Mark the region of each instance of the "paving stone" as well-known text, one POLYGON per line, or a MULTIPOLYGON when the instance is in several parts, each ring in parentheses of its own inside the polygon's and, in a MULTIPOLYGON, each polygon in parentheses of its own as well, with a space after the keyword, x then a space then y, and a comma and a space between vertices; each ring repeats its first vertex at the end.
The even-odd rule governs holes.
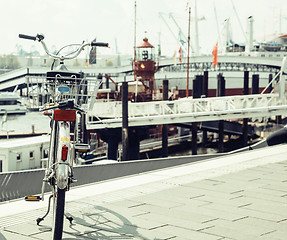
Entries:
POLYGON ((137 229, 138 231, 138 227, 134 225, 125 223, 123 224, 119 224, 112 222, 108 222, 106 223, 100 224, 94 227, 96 231, 97 235, 99 233, 108 232, 116 234, 115 235, 131 237, 139 235, 138 234, 137 229))
POLYGON ((173 236, 179 237, 183 239, 187 239, 206 240, 215 240, 219 239, 219 237, 212 234, 208 234, 203 232, 193 230, 180 227, 170 226, 171 225, 166 225, 159 229, 159 230, 168 234, 175 235, 173 236))
POLYGON ((51 229, 50 227, 46 226, 39 226, 34 222, 28 222, 30 223, 20 224, 8 227, 5 228, 5 231, 8 231, 12 233, 15 233, 27 236, 30 236, 34 234, 43 232, 50 231, 51 229))
POLYGON ((17 239, 22 240, 38 240, 42 238, 37 238, 33 236, 26 236, 21 234, 5 231, 0 231, 0 240, 19 240, 17 239))
POLYGON ((152 214, 148 213, 147 212, 146 217, 141 217, 137 216, 133 217, 130 219, 130 223, 126 223, 126 225, 130 225, 135 227, 138 229, 142 229, 149 230, 161 227, 161 226, 166 225, 165 221, 164 223, 158 219, 154 219, 152 214))
POLYGON ((145 204, 141 202, 143 201, 137 201, 133 199, 134 200, 128 199, 120 201, 118 201, 113 203, 113 205, 118 206, 120 206, 127 209, 135 207, 142 204, 145 204))
MULTIPOLYGON (((192 206, 190 210, 187 206, 168 209, 159 207, 157 206, 145 205, 138 207, 141 209, 147 211, 149 210, 151 215, 157 220, 159 219, 162 221, 166 221, 167 218, 176 218, 180 217, 182 219, 187 220, 192 219, 190 220, 195 220, 198 222, 206 222, 210 220, 216 218, 212 215, 207 215, 198 211, 200 209, 197 209, 197 212, 192 206)), ((146 215, 141 215, 138 217, 142 218, 146 218, 148 216, 146 215)))
POLYGON ((246 222, 243 221, 248 218, 243 218, 245 219, 241 219, 234 221, 228 221, 220 219, 215 220, 212 222, 216 228, 217 226, 227 228, 231 230, 238 231, 246 232, 249 234, 259 236, 264 235, 273 231, 275 231, 274 229, 274 225, 271 224, 269 225, 266 224, 265 227, 263 227, 257 224, 249 224, 246 222))
MULTIPOLYGON (((237 218, 240 219, 245 216, 249 217, 253 217, 267 220, 271 220, 275 222, 281 221, 285 219, 286 219, 286 213, 282 212, 276 213, 273 212, 268 210, 267 207, 260 207, 252 206, 253 204, 236 208, 230 207, 224 204, 218 204, 212 203, 214 204, 210 204, 205 207, 207 209, 211 209, 215 211, 219 208, 222 212, 222 214, 223 214, 227 212, 233 213, 230 215, 234 214, 234 216, 243 216, 240 218, 241 217, 237 218)), ((232 219, 235 220, 237 219, 232 219)))
POLYGON ((245 229, 245 231, 238 230, 231 228, 230 228, 223 226, 215 226, 210 228, 201 230, 201 232, 212 234, 219 237, 225 237, 238 240, 248 240, 246 239, 254 240, 259 238, 259 236, 257 235, 250 234, 248 231, 248 229, 245 229))
POLYGON ((225 204, 224 206, 223 204, 221 208, 209 208, 210 203, 209 205, 207 205, 198 209, 198 212, 208 215, 213 217, 210 219, 214 219, 218 218, 230 221, 235 221, 239 219, 245 218, 247 216, 246 213, 242 213, 241 211, 238 211, 238 208, 233 208, 233 210, 232 210, 225 208, 225 204))
POLYGON ((244 206, 242 206, 242 208, 247 209, 252 209, 252 210, 264 212, 278 215, 284 217, 281 219, 287 218, 287 203, 285 204, 277 203, 273 203, 269 204, 265 201, 262 201, 258 202, 253 202, 252 204, 244 206))
MULTIPOLYGON (((183 205, 183 203, 181 203, 170 201, 170 199, 163 200, 161 199, 154 198, 153 195, 145 195, 147 196, 140 197, 140 199, 143 204, 147 204, 155 206, 159 206, 169 208, 171 208, 183 205)), ((138 198, 132 198, 135 200, 138 198)))
POLYGON ((183 227, 184 228, 190 229, 195 231, 213 226, 213 224, 208 221, 202 222, 193 216, 188 217, 190 218, 182 219, 180 215, 177 215, 163 216, 152 213, 147 213, 147 214, 135 217, 130 219, 133 224, 137 224, 136 225, 138 228, 142 228, 150 230, 151 229, 159 227, 157 226, 162 226, 167 224, 171 226, 183 227))
POLYGON ((213 203, 221 204, 223 203, 228 206, 237 207, 245 206, 251 204, 253 200, 249 198, 246 198, 242 195, 238 196, 230 196, 229 199, 224 199, 207 196, 203 196, 198 199, 198 200, 205 201, 210 203, 214 202, 213 203))
POLYGON ((286 231, 280 231, 276 230, 278 231, 273 231, 267 234, 260 236, 259 240, 260 239, 261 240, 263 239, 268 240, 266 239, 271 240, 269 239, 276 240, 282 240, 286 239, 286 231))
MULTIPOLYGON (((87 236, 89 234, 79 236, 79 235, 72 234, 68 232, 63 232, 62 237, 63 240, 79 239, 80 240, 89 240, 94 239, 96 238, 91 238, 87 236)), ((37 238, 35 239, 46 240, 51 240, 52 238, 52 232, 50 231, 51 232, 46 232, 34 235, 33 237, 37 238)), ((15 239, 10 239, 13 240, 15 239)))
POLYGON ((287 226, 281 226, 284 225, 273 221, 272 221, 256 218, 250 217, 246 217, 248 218, 241 219, 235 222, 238 223, 239 223, 244 226, 245 225, 254 227, 258 227, 264 229, 270 229, 266 232, 270 231, 281 230, 286 230, 286 228, 287 226))
POLYGON ((287 182, 283 182, 279 183, 269 184, 265 186, 262 186, 261 188, 269 190, 278 191, 278 192, 287 194, 287 182))
POLYGON ((259 201, 263 200, 271 202, 275 202, 284 203, 286 202, 286 198, 283 197, 280 193, 276 195, 269 194, 265 194, 265 191, 261 189, 256 189, 252 191, 248 190, 244 191, 243 196, 249 198, 254 199, 254 201, 259 201), (262 197, 263 195, 264 197, 264 198, 262 197))
POLYGON ((138 229, 138 236, 136 236, 138 239, 143 240, 173 240, 175 237, 174 233, 167 233, 163 231, 161 227, 158 228, 150 230, 142 229, 138 229))
MULTIPOLYGON (((190 191, 192 191, 196 193, 196 196, 200 196, 204 195, 209 196, 212 198, 229 199, 235 196, 230 196, 230 194, 239 194, 244 190, 241 188, 236 189, 232 187, 230 187, 228 191, 221 190, 217 189, 214 187, 207 186, 200 183, 193 183, 184 185, 186 188, 190 188, 190 191)), ((207 200, 210 201, 212 200, 207 200)))

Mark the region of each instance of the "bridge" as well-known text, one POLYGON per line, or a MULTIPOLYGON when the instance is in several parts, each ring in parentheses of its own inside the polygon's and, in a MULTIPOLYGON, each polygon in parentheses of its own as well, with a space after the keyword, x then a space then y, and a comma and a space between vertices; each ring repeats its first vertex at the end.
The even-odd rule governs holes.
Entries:
MULTIPOLYGON (((282 62, 282 58, 277 58, 265 56, 264 57, 260 56, 249 56, 235 54, 231 55, 218 56, 218 66, 212 66, 212 56, 206 55, 208 56, 199 56, 191 57, 189 67, 191 71, 220 71, 218 72, 227 71, 243 71, 266 72, 277 72, 280 70, 282 62)), ((174 59, 165 59, 159 61, 159 69, 170 66, 172 71, 186 71, 187 67, 187 58, 183 58, 182 63, 175 64, 174 59)))
MULTIPOLYGON (((277 73, 280 69, 282 62, 281 58, 260 57, 248 56, 218 56, 218 66, 211 66, 212 56, 197 56, 195 57, 191 57, 189 67, 190 71, 197 73, 202 72, 207 70, 215 72, 216 71, 221 72, 226 71, 230 72, 235 71, 239 72, 246 71, 272 73, 277 73)), ((42 84, 45 78, 45 74, 50 69, 42 67, 30 67, 28 68, 22 68, 0 75, 0 91, 13 91, 15 88, 22 89, 37 85, 42 84)), ((88 77, 96 77, 100 73, 105 73, 113 77, 116 82, 122 82, 124 74, 129 80, 133 80, 133 74, 132 65, 125 66, 108 68, 88 68, 83 70, 88 77)), ((187 59, 184 57, 182 63, 178 63, 175 65, 174 59, 159 59, 158 66, 159 71, 156 74, 155 78, 172 77, 174 72, 186 72, 187 66, 187 59)), ((73 68, 70 70, 77 72, 82 71, 83 69, 73 68)))

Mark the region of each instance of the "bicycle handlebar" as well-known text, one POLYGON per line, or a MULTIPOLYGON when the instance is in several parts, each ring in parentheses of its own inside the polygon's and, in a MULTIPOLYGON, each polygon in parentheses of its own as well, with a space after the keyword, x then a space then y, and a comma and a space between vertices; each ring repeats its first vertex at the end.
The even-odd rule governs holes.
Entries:
POLYGON ((28 40, 32 40, 36 41, 37 38, 35 36, 31 36, 22 34, 19 34, 19 38, 28 39, 28 40))
POLYGON ((66 100, 68 101, 60 102, 58 104, 45 108, 44 108, 39 111, 43 111, 55 109, 73 109, 77 110, 81 112, 85 112, 85 111, 75 104, 73 100, 66 100))
POLYGON ((98 42, 94 42, 94 41, 86 43, 85 42, 81 44, 77 51, 72 55, 67 55, 63 56, 52 54, 48 49, 44 41, 44 35, 40 34, 38 34, 35 36, 31 36, 23 34, 19 34, 19 38, 27 39, 30 40, 39 41, 47 54, 48 55, 53 58, 56 59, 58 59, 62 61, 64 60, 68 60, 76 58, 84 48, 84 47, 89 46, 108 47, 109 47, 109 45, 108 43, 98 42))
POLYGON ((109 44, 108 43, 98 42, 91 42, 91 46, 95 46, 104 47, 109 47, 109 44))

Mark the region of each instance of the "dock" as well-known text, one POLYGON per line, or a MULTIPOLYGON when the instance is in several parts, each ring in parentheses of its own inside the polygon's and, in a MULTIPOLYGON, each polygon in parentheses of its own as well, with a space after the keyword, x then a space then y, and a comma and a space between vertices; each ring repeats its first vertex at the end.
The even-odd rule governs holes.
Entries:
MULTIPOLYGON (((169 239, 180 240, 188 239, 221 240, 249 240, 256 239, 281 240, 286 238, 287 230, 287 145, 278 145, 259 149, 181 165, 162 170, 158 170, 119 178, 73 188, 67 193, 66 213, 75 219, 71 226, 67 220, 64 221, 64 228, 63 239, 128 239, 165 240, 169 239)), ((23 199, 0 203, 0 239, 19 239, 24 240, 51 239, 51 214, 37 227, 35 219, 44 214, 47 204, 47 196, 45 202, 25 202, 23 199)))

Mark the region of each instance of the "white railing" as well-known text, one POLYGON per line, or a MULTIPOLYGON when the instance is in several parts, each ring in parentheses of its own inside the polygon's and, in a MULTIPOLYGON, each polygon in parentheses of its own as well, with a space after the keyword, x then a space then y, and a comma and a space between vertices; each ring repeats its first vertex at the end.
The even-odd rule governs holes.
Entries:
MULTIPOLYGON (((287 105, 282 105, 281 101, 278 94, 260 94, 256 95, 232 96, 226 97, 204 98, 196 99, 188 98, 172 101, 163 101, 139 103, 133 103, 129 102, 128 107, 129 119, 129 123, 134 126, 137 125, 148 125, 164 123, 177 123, 185 121, 203 121, 223 119, 228 119, 236 117, 240 118, 249 117, 258 117, 263 115, 264 113, 268 115, 277 115, 276 111, 285 112, 287 116, 287 105)), ((121 102, 101 102, 99 103, 95 103, 93 109, 88 112, 88 128, 90 129, 95 128, 118 127, 122 117, 122 106, 121 102)))

